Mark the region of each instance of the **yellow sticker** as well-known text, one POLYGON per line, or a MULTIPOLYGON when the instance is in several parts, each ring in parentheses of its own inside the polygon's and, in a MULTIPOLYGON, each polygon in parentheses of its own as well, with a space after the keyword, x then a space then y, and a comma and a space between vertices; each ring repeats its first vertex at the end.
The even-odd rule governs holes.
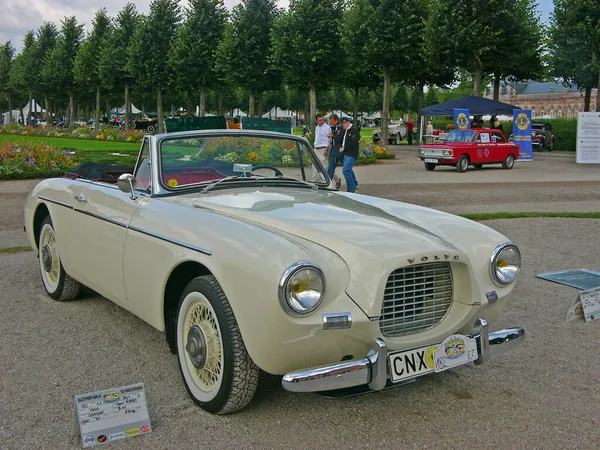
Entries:
POLYGON ((138 428, 134 428, 126 431, 127 438, 128 437, 132 437, 136 436, 140 434, 140 429, 138 428))
POLYGON ((435 365, 434 364, 434 359, 433 357, 435 352, 438 348, 438 346, 434 345, 433 345, 428 348, 426 352, 425 359, 427 365, 430 369, 434 369, 435 365))
POLYGON ((176 179, 169 179, 167 183, 170 187, 174 187, 178 186, 179 183, 178 182, 176 179))

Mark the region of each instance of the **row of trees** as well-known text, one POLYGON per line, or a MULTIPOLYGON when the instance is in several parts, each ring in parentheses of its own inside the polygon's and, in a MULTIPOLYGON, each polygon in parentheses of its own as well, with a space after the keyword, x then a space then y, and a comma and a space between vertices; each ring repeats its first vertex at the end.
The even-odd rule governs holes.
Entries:
POLYGON ((277 9, 275 0, 244 0, 229 13, 221 0, 190 0, 184 9, 177 0, 151 0, 149 14, 139 14, 130 2, 112 19, 103 8, 96 13, 87 37, 75 17, 65 18, 59 31, 54 23, 43 23, 37 31, 28 31, 18 56, 9 41, 0 48, 0 96, 11 110, 13 102, 35 97, 45 99, 45 109, 52 111, 68 103, 69 120, 74 121, 75 104, 83 105, 86 118, 92 108, 98 126, 102 97, 106 112, 114 102, 155 104, 159 117, 163 117, 163 104, 183 106, 192 113, 197 103, 203 116, 209 103, 221 115, 226 108, 247 97, 250 117, 261 114, 266 105, 290 106, 303 110, 311 117, 326 104, 325 98, 346 102, 351 92, 354 116, 373 92, 381 92, 382 123, 388 120, 391 102, 399 103, 397 110, 422 110, 425 88, 452 86, 460 77, 472 80, 474 94, 481 95, 483 83, 492 79, 497 99, 501 79, 520 80, 545 77, 547 71, 542 60, 548 46, 553 75, 589 88, 597 85, 600 65, 597 0, 557 0, 549 42, 545 42, 534 0, 480 0, 474 3, 445 0, 291 0, 288 10, 277 9), (597 16, 583 20, 591 10, 597 16))

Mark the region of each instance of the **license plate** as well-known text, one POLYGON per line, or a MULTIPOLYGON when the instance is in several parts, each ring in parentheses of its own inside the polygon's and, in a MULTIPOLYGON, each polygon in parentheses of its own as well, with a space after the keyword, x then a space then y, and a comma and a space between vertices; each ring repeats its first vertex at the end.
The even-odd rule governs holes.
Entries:
POLYGON ((430 158, 426 158, 425 157, 424 162, 429 163, 438 163, 438 161, 439 160, 430 158))
POLYGON ((439 344, 432 345, 403 352, 389 354, 389 361, 391 377, 391 382, 398 382, 402 380, 412 378, 430 373, 439 372, 471 362, 476 360, 478 356, 476 341, 466 336, 456 334, 448 337, 439 344))

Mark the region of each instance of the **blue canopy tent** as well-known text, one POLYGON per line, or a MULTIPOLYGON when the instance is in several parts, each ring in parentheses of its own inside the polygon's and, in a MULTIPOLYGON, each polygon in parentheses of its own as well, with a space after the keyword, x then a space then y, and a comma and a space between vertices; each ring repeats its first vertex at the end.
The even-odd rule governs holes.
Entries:
MULTIPOLYGON (((518 109, 518 106, 505 103, 476 96, 468 96, 425 108, 423 107, 421 121, 423 125, 425 116, 454 116, 454 109, 468 109, 470 114, 477 115, 491 114, 494 115, 512 115, 514 109, 518 109)), ((419 131, 419 142, 421 142, 422 136, 422 125, 419 131)))

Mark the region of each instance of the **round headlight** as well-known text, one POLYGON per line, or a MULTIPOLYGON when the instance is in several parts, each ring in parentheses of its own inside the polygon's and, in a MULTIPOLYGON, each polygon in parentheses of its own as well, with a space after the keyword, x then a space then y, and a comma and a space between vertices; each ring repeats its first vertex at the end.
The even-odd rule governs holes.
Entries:
POLYGON ((298 262, 287 269, 281 278, 279 285, 279 298, 281 305, 286 312, 292 315, 301 316, 309 314, 318 308, 324 296, 325 288, 325 282, 323 274, 321 270, 316 264, 309 262, 298 262))
POLYGON ((492 253, 490 270, 492 279, 495 283, 501 286, 507 285, 515 281, 520 271, 521 265, 521 255, 517 246, 510 242, 506 242, 497 246, 492 253))

